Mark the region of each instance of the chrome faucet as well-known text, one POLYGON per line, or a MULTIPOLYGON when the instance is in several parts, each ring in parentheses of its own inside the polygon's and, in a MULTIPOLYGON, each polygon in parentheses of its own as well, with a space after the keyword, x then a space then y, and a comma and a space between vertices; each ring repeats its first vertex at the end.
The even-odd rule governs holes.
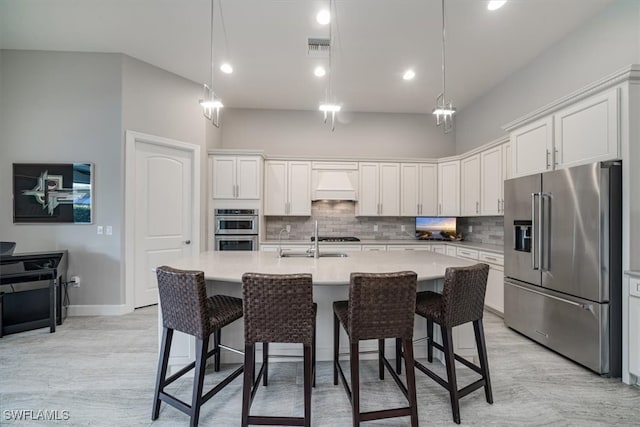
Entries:
POLYGON ((318 258, 320 257, 319 250, 318 228, 318 222, 316 219, 314 229, 314 246, 313 250, 314 258, 318 258))
POLYGON ((278 250, 277 255, 278 253, 278 258, 282 258, 283 252, 281 245, 282 238, 282 234, 283 232, 287 232, 286 228, 282 228, 279 233, 278 250))

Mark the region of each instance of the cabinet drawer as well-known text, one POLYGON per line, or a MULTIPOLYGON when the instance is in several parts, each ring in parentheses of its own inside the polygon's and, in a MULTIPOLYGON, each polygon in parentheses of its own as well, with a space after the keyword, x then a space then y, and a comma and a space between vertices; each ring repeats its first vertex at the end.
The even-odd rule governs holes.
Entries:
POLYGON ((362 251, 387 251, 387 247, 386 245, 372 244, 364 244, 366 245, 362 245, 362 251))
POLYGON ((638 297, 640 297, 640 279, 633 278, 629 278, 629 289, 630 295, 638 297))
POLYGON ((478 258, 479 260, 490 264, 494 264, 502 266, 504 265, 504 256, 499 254, 480 252, 478 258))
POLYGON ((456 253, 457 257, 470 259, 477 260, 478 258, 478 252, 477 250, 469 249, 465 249, 457 248, 457 249, 456 253))

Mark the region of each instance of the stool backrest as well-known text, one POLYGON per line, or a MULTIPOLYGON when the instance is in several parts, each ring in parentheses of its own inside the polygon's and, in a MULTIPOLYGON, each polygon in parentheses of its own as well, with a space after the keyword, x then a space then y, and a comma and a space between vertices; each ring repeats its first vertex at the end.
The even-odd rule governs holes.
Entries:
POLYGON ((203 271, 194 271, 178 270, 164 265, 156 269, 161 310, 163 319, 163 325, 168 328, 176 330, 203 339, 211 334, 208 305, 204 275, 203 271))
POLYGON ((399 337, 405 339, 412 339, 413 335, 416 298, 417 273, 410 271, 391 273, 352 273, 350 277, 349 306, 349 335, 352 342, 368 339, 375 339, 399 337))
POLYGON ((243 308, 245 344, 260 342, 289 343, 300 343, 312 346, 313 329, 315 318, 313 306, 312 285, 312 274, 271 274, 245 273, 242 277, 243 308))
POLYGON ((489 269, 489 265, 480 263, 467 267, 450 267, 445 270, 444 288, 442 294, 442 307, 445 326, 454 327, 469 322, 482 319, 483 315, 485 294, 489 269))

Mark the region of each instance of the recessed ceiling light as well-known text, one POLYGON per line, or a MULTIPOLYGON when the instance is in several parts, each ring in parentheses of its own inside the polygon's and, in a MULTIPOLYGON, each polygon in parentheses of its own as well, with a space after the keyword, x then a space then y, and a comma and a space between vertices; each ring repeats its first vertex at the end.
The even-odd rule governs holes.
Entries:
POLYGON ((508 1, 506 0, 490 0, 487 7, 488 10, 493 11, 498 9, 502 7, 508 1))
POLYGON ((233 67, 228 63, 224 63, 220 66, 220 70, 225 73, 227 74, 231 74, 233 71, 233 67))
POLYGON ((407 69, 403 75, 403 79, 406 80, 412 80, 415 76, 415 72, 411 69, 407 69))
POLYGON ((330 12, 327 10, 322 10, 316 15, 316 19, 318 23, 322 25, 326 25, 330 23, 331 17, 330 12))
POLYGON ((322 77, 326 75, 326 71, 324 67, 320 66, 319 66, 314 69, 314 75, 318 77, 322 77))

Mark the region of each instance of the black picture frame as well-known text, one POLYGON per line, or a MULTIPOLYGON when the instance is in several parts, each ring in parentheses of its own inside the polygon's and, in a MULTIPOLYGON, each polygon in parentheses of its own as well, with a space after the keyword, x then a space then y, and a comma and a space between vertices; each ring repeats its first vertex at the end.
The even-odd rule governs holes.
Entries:
POLYGON ((40 223, 91 224, 93 220, 93 164, 89 163, 13 163, 13 219, 15 224, 40 223))

